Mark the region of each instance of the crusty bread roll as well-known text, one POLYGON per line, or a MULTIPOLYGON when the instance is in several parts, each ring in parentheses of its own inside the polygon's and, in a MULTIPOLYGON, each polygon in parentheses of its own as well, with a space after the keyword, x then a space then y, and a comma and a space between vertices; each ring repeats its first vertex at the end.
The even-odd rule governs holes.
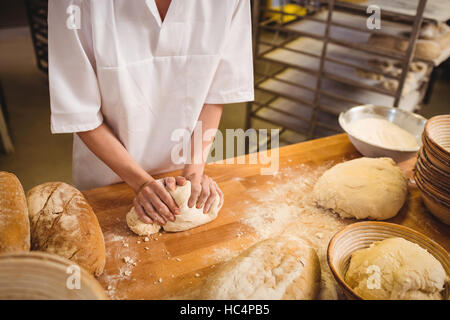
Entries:
POLYGON ((276 238, 265 240, 254 245, 233 259, 220 266, 217 271, 208 278, 202 289, 200 299, 217 300, 251 299, 260 300, 268 299, 279 300, 308 300, 316 298, 320 285, 320 265, 316 252, 304 241, 295 237, 280 236, 276 238))
MULTIPOLYGON (((372 34, 369 39, 368 43, 372 46, 381 50, 387 51, 400 52, 405 53, 407 50, 409 42, 407 39, 403 40, 399 39, 389 36, 382 35, 372 34)), ((440 44, 436 41, 433 40, 419 39, 416 43, 415 53, 414 54, 415 58, 418 58, 426 60, 432 60, 438 58, 441 54, 442 50, 440 44)))
MULTIPOLYGON (((442 51, 439 43, 433 40, 417 39, 416 46, 414 56, 417 58, 428 60, 432 60, 438 58, 441 54, 442 51)), ((406 52, 409 44, 410 43, 406 40, 402 41, 398 41, 395 48, 402 52, 406 52)))
POLYGON ((0 172, 0 253, 5 253, 25 251, 30 251, 30 230, 27 205, 24 191, 20 182, 14 174, 6 172, 0 172))
POLYGON ((36 186, 26 193, 29 211, 31 231, 31 243, 32 249, 53 253, 73 261, 95 275, 101 275, 105 264, 105 246, 102 232, 97 219, 92 209, 80 191, 70 185, 60 182, 50 182, 36 186))
MULTIPOLYGON (((438 25, 437 25, 434 23, 423 23, 421 28, 419 32, 419 38, 422 39, 434 39, 439 34, 439 30, 438 25)), ((409 37, 411 33, 406 31, 405 36, 409 37)))
POLYGON ((437 36, 434 40, 438 42, 442 50, 448 49, 447 48, 449 45, 450 47, 450 27, 444 23, 441 23, 438 27, 438 32, 439 32, 437 36))
MULTIPOLYGON (((450 27, 443 22, 437 24, 431 23, 425 24, 421 31, 419 35, 420 39, 432 40, 438 43, 441 49, 441 50, 445 50, 450 44, 450 27)), ((406 35, 409 36, 409 34, 406 35)))

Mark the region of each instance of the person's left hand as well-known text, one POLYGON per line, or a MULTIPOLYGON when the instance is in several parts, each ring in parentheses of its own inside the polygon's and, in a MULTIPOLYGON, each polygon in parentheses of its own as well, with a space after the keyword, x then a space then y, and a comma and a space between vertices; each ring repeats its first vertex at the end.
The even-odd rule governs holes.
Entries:
POLYGON ((209 213, 208 212, 216 197, 216 196, 220 196, 219 208, 222 206, 224 198, 222 190, 220 188, 214 180, 208 176, 204 174, 201 175, 194 173, 184 177, 191 182, 191 194, 190 198, 188 202, 188 207, 193 208, 191 207, 203 208, 203 214, 209 213))

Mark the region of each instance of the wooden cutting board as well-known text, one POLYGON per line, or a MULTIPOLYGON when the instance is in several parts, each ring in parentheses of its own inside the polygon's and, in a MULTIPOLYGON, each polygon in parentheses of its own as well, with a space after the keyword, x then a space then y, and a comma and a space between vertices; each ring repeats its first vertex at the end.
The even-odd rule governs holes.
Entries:
MULTIPOLYGON (((252 229, 239 222, 244 210, 243 201, 247 207, 251 207, 255 201, 247 194, 248 188, 265 190, 266 183, 275 177, 259 175, 262 165, 240 164, 211 164, 206 167, 205 173, 214 178, 223 190, 225 197, 225 203, 217 219, 209 224, 187 231, 178 233, 164 233, 151 236, 148 240, 132 233, 126 226, 125 215, 131 207, 134 193, 128 186, 123 183, 90 190, 83 192, 96 213, 103 231, 107 252, 107 260, 104 274, 98 279, 113 299, 157 299, 177 296, 181 290, 198 287, 220 261, 220 252, 240 252, 253 243, 252 229)), ((361 156, 354 148, 345 134, 333 136, 279 148, 279 169, 285 169, 303 164, 313 168, 330 161, 337 162, 361 156)), ((437 220, 428 213, 421 200, 420 194, 413 184, 410 184, 408 201, 398 215, 390 221, 413 228, 425 234, 443 246, 446 250, 450 250, 450 228, 437 220)), ((414 160, 400 165, 409 176, 414 165, 414 160)), ((249 156, 243 156, 240 160, 247 160, 249 156)), ((174 172, 166 175, 175 175, 180 172, 174 172)))

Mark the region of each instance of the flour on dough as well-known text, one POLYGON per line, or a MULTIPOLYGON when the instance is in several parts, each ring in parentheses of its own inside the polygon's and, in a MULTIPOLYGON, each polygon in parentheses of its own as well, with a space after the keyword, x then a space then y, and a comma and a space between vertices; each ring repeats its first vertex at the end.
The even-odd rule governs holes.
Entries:
POLYGON ((357 293, 366 299, 401 300, 439 300, 443 298, 441 294, 444 288, 446 281, 446 273, 440 262, 426 250, 418 245, 402 238, 395 237, 373 243, 369 248, 358 250, 353 253, 350 262, 348 270, 345 276, 345 280, 349 285, 357 293), (381 273, 377 283, 376 274, 367 271, 369 266, 375 266, 381 273))
MULTIPOLYGON (((191 194, 191 184, 188 180, 184 186, 177 186, 175 190, 168 190, 169 192, 180 209, 180 214, 175 216, 175 222, 168 221, 162 228, 166 231, 174 232, 183 231, 208 223, 217 218, 218 213, 220 209, 219 207, 220 197, 216 195, 216 199, 213 202, 207 214, 203 214, 203 208, 198 208, 194 207, 190 209, 187 204, 191 194)), ((151 224, 147 224, 139 220, 133 207, 128 213, 126 218, 129 228, 138 235, 147 236, 159 232, 161 227, 158 223, 151 224)), ((162 184, 165 182, 161 179, 157 181, 162 184)))
POLYGON ((156 223, 150 224, 145 223, 140 220, 136 212, 134 207, 133 206, 126 216, 126 219, 128 227, 135 233, 142 236, 146 236, 159 232, 159 231, 161 227, 160 225, 156 223))
POLYGON ((292 236, 283 236, 265 240, 254 245, 243 252, 237 257, 221 265, 216 272, 211 274, 202 288, 201 299, 210 300, 230 300, 241 299, 264 300, 268 299, 275 300, 308 300, 315 299, 320 287, 320 265, 316 252, 302 239, 292 236))
POLYGON ((338 214, 343 218, 370 219, 381 220, 388 219, 396 215, 403 205, 406 199, 407 191, 407 180, 401 170, 391 158, 360 158, 338 164, 328 170, 319 178, 314 187, 313 192, 313 197, 318 206, 329 209, 338 214))

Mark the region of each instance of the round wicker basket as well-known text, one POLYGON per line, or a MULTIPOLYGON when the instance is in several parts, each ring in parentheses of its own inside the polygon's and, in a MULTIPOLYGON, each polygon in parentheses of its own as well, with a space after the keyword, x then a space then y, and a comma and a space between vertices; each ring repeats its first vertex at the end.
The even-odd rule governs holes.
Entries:
POLYGON ((92 300, 103 299, 107 299, 105 292, 97 280, 89 273, 69 260, 52 254, 41 252, 30 252, 28 253, 22 253, 4 254, 0 255, 0 300, 6 300, 10 299, 21 300, 82 300, 87 299, 92 300))
MULTIPOLYGON (((426 236, 410 228, 392 223, 367 221, 369 222, 360 222, 349 225, 334 235, 329 244, 327 255, 328 263, 335 279, 343 290, 348 299, 352 299, 365 300, 360 296, 343 280, 347 271, 352 253, 357 250, 367 248, 374 242, 393 237, 400 237, 419 245, 435 257, 442 265, 448 276, 450 276, 450 260, 448 252, 435 242, 430 239, 426 236)), ((443 294, 443 299, 449 300, 449 283, 447 283, 443 294)))

